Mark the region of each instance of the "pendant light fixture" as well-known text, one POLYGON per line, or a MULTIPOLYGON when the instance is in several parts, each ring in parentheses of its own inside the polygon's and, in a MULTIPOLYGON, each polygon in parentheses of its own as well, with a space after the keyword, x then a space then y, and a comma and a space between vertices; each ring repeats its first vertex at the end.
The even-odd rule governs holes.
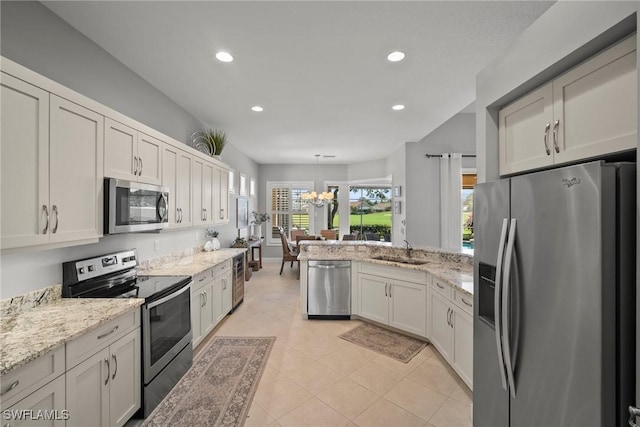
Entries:
MULTIPOLYGON (((302 200, 318 208, 323 207, 325 203, 329 203, 333 198, 333 193, 329 192, 322 192, 319 194, 314 191, 303 193, 301 195, 302 200)), ((317 174, 319 166, 319 160, 320 154, 315 154, 316 160, 316 178, 318 178, 317 174)))

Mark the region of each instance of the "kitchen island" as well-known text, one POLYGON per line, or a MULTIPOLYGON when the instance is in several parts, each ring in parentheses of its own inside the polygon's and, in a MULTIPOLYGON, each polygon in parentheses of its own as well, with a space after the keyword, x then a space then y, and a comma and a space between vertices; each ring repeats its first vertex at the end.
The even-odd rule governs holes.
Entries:
MULTIPOLYGON (((351 287, 350 297, 351 317, 373 322, 380 326, 429 340, 470 388, 472 388, 473 311, 473 258, 469 255, 434 249, 410 249, 392 246, 383 242, 311 240, 300 242, 299 258, 300 264, 300 306, 303 319, 309 319, 308 294, 309 261, 351 261, 350 279, 351 287)), ((323 286, 332 286, 330 282, 323 286)))

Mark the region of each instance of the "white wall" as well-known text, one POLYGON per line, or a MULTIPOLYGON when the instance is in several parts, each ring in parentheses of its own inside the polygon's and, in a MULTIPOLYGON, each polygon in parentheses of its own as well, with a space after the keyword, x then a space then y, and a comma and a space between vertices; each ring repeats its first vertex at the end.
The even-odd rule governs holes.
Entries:
MULTIPOLYGON (((188 141, 190 133, 207 126, 148 83, 38 2, 2 2, 0 4, 0 54, 16 62, 180 141, 188 141)), ((93 256, 116 250, 137 248, 140 260, 145 260, 203 244, 205 240, 205 227, 183 231, 164 231, 159 234, 130 234, 104 237, 96 244, 49 250, 24 250, 14 253, 3 253, 0 257, 0 300, 32 290, 58 283, 62 281, 61 262, 93 256), (153 249, 156 239, 159 244, 159 251, 153 249)), ((231 140, 222 154, 222 160, 236 170, 236 183, 241 172, 258 179, 258 168, 256 163, 234 147, 231 140)), ((222 246, 227 246, 236 235, 235 220, 235 195, 230 200, 230 225, 217 227, 222 246)))
MULTIPOLYGON (((454 116, 420 141, 406 144, 406 238, 414 247, 440 247, 440 158, 427 158, 425 154, 436 154, 456 152, 466 154, 475 154, 475 141, 476 125, 475 114, 462 113, 454 116)), ((463 168, 475 168, 475 158, 463 158, 463 168)), ((394 180, 397 171, 394 171, 394 180)))
POLYGON ((627 2, 595 1, 593 2, 557 2, 519 36, 507 50, 499 53, 496 59, 477 75, 477 96, 476 103, 477 125, 476 133, 478 161, 478 182, 498 179, 497 114, 498 109, 589 57, 637 28, 639 1, 627 2))
POLYGON ((392 175, 392 188, 400 187, 400 196, 396 197, 392 190, 392 219, 392 243, 397 246, 403 244, 406 237, 407 187, 406 157, 406 144, 400 147, 388 158, 386 167, 388 174, 392 175), (395 211, 395 202, 400 202, 400 212, 398 215, 395 211))

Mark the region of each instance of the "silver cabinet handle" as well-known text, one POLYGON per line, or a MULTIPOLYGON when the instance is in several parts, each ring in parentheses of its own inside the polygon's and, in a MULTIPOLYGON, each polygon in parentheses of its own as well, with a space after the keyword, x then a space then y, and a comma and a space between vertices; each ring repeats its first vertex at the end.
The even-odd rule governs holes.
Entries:
POLYGON ((119 326, 117 325, 108 332, 98 336, 97 339, 101 339, 105 337, 110 335, 118 330, 119 326))
POLYGON ((513 258, 514 247, 516 235, 516 219, 512 217, 507 244, 505 258, 505 265, 502 279, 503 283, 502 307, 501 311, 503 328, 502 333, 502 338, 505 364, 508 382, 510 389, 511 397, 516 398, 515 383, 511 353, 509 338, 511 335, 510 329, 511 325, 509 320, 509 308, 510 288, 511 284, 510 279, 510 275, 513 258))
POLYGON ((202 213, 201 211, 202 215, 202 221, 206 221, 206 211, 203 207, 202 209, 202 213))
POLYGON ((557 120, 554 122, 553 133, 553 138, 554 148, 556 152, 557 153, 561 152, 558 144, 558 134, 559 120, 557 120))
POLYGON ((112 354, 112 358, 114 362, 114 372, 112 376, 111 377, 112 380, 114 380, 117 374, 118 367, 117 358, 115 354, 112 354))
POLYGON ((141 176, 143 168, 143 161, 141 157, 139 157, 139 162, 140 168, 138 174, 138 176, 141 176))
POLYGON ((546 123, 544 134, 544 143, 546 154, 549 155, 551 154, 551 151, 548 145, 548 138, 550 126, 550 123, 546 123))
POLYGON ((205 280, 206 278, 206 276, 201 277, 198 281, 199 282, 201 282, 205 280))
POLYGON ((504 249, 506 241, 508 223, 508 219, 504 217, 499 243, 496 265, 495 288, 494 301, 495 334, 499 368, 501 375, 501 379, 503 390, 507 390, 506 376, 504 363, 502 338, 501 307, 501 294, 502 280, 501 280, 504 249))
POLYGON ((138 167, 138 160, 137 156, 134 156, 134 167, 133 174, 136 175, 137 175, 138 167))
POLYGON ((450 314, 450 324, 451 328, 454 328, 454 319, 453 314, 454 316, 454 311, 455 310, 451 309, 450 314))
POLYGON ((56 205, 53 205, 52 208, 52 214, 55 213, 56 222, 54 227, 52 228, 52 232, 54 235, 57 231, 59 223, 59 213, 58 209, 56 205))
POLYGON ((19 384, 19 380, 17 380, 11 384, 6 390, 1 393, 0 392, 0 396, 1 396, 16 388, 19 384))
POLYGON ((45 205, 42 206, 42 210, 45 214, 46 218, 46 223, 44 229, 42 230, 42 234, 47 234, 49 226, 49 216, 48 207, 45 205))
POLYGON ((640 416, 640 409, 633 406, 629 406, 628 408, 630 415, 629 421, 628 423, 630 427, 639 427, 639 425, 635 422, 638 416, 639 418, 640 416))
POLYGON ((390 299, 392 296, 392 291, 391 293, 392 289, 392 285, 390 283, 389 286, 389 291, 388 291, 390 299))
POLYGON ((445 288, 437 282, 436 281, 436 286, 441 289, 444 290, 445 288))
POLYGON ((447 320, 447 324, 450 325, 449 317, 450 309, 449 307, 447 310, 447 316, 446 314, 447 320))
POLYGON ((105 380, 104 385, 107 385, 109 380, 110 374, 110 368, 109 359, 107 358, 105 358, 104 361, 106 363, 107 367, 107 375, 105 380))
POLYGON ((387 287, 389 285, 385 283, 385 297, 388 297, 387 287))
POLYGON ((472 304, 468 302, 463 298, 461 297, 462 302, 466 305, 470 307, 472 307, 472 304))
POLYGON ((224 219, 224 209, 221 208, 220 211, 220 219, 224 219))

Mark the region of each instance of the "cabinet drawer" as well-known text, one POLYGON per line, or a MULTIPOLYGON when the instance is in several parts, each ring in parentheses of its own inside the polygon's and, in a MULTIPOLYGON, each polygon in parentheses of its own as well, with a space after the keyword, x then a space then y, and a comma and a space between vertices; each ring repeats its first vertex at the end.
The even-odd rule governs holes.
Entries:
POLYGON ((57 349, 39 357, 39 358, 0 377, 0 404, 3 410, 7 408, 65 372, 65 347, 62 346, 57 349))
POLYGON ((453 300, 453 290, 449 284, 433 276, 432 285, 432 289, 436 291, 442 295, 449 300, 453 300))
POLYGON ((213 277, 213 268, 210 268, 193 276, 193 280, 192 291, 198 289, 202 286, 209 282, 210 282, 213 277))
POLYGON ((454 301, 458 306, 469 314, 473 314, 473 296, 470 296, 458 290, 454 290, 454 301))
POLYGON ((139 308, 101 326, 95 330, 76 339, 67 344, 66 355, 67 370, 72 368, 89 357, 112 343, 140 325, 140 310, 139 308))
POLYGON ((400 280, 426 285, 426 272, 408 269, 400 267, 395 267, 364 262, 361 263, 360 272, 362 273, 400 280))
POLYGON ((230 259, 214 266, 211 270, 213 270, 213 276, 214 278, 219 277, 225 274, 229 271, 231 270, 231 261, 230 259))

